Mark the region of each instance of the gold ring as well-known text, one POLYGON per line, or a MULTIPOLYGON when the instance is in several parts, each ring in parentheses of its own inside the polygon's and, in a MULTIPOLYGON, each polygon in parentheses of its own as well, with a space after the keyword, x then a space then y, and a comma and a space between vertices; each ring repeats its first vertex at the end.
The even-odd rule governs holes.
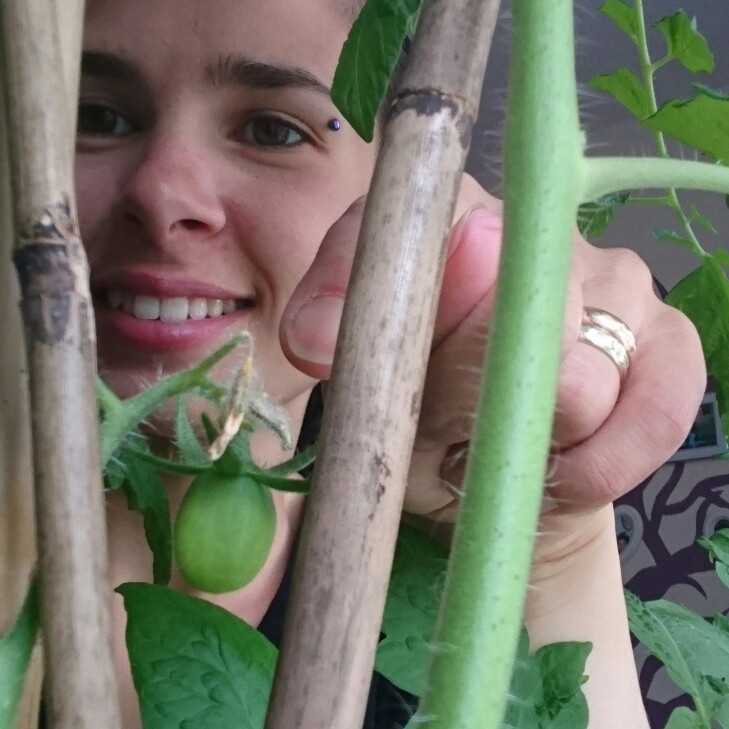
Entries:
POLYGON ((621 381, 626 377, 629 368, 631 355, 635 353, 637 348, 634 334, 625 322, 607 311, 594 307, 584 307, 583 319, 578 336, 578 340, 587 343, 607 355, 617 367, 621 381))
POLYGON ((625 322, 616 316, 600 308, 586 306, 583 310, 583 323, 590 323, 608 332, 617 338, 630 355, 636 352, 636 342, 635 335, 625 322))

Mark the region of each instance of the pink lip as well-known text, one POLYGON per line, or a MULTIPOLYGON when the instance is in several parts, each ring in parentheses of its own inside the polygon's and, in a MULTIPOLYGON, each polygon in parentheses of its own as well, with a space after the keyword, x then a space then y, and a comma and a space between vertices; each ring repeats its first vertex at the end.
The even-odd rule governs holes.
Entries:
POLYGON ((144 271, 128 270, 92 278, 92 289, 97 290, 102 288, 107 290, 116 288, 137 295, 146 295, 167 298, 177 297, 219 299, 243 299, 252 300, 254 296, 231 291, 209 283, 182 277, 144 271))
POLYGON ((128 270, 92 279, 92 289, 96 292, 94 303, 100 345, 108 344, 112 346, 125 343, 138 349, 153 353, 178 353, 187 350, 207 350, 223 341, 226 335, 242 329, 250 318, 255 302, 253 296, 247 296, 201 281, 153 272, 128 270), (183 297, 245 301, 251 303, 250 307, 217 317, 171 323, 158 320, 141 320, 121 310, 111 309, 104 293, 110 289, 117 289, 137 295, 155 296, 161 298, 183 297))
POLYGON ((240 310, 218 317, 174 323, 163 322, 159 320, 141 320, 120 310, 112 310, 107 306, 97 305, 95 311, 100 342, 110 335, 139 349, 159 353, 201 349, 208 349, 217 343, 222 344, 225 335, 243 329, 250 316, 251 309, 240 310))

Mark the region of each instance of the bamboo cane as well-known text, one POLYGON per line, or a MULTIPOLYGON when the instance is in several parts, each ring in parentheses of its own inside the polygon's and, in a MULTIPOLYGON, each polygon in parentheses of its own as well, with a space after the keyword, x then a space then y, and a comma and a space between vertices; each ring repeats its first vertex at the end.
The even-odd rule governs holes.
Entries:
POLYGON ((472 128, 477 112, 484 70, 499 4, 498 0, 432 0, 425 4, 410 63, 390 111, 366 211, 339 337, 322 430, 322 444, 304 522, 291 605, 287 617, 279 664, 266 729, 342 729, 362 725, 420 403, 445 255, 445 246, 472 128))
POLYGON ((73 122, 83 2, 45 0, 5 0, 1 6, 11 183, 14 197, 15 265, 19 277, 31 397, 31 419, 42 616, 45 649, 50 723, 53 729, 116 729, 120 724, 112 662, 107 590, 105 522, 100 476, 94 384, 95 368, 95 338, 86 259, 79 239, 73 204, 73 122), (65 55, 69 76, 63 77, 65 45, 65 55))

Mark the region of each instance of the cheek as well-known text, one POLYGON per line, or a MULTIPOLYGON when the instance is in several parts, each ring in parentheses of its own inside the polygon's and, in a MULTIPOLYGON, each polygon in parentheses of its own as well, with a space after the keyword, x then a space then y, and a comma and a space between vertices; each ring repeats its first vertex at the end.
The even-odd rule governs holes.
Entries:
POLYGON ((76 183, 76 193, 80 231, 91 264, 102 255, 104 242, 109 237, 102 233, 109 226, 115 203, 119 198, 119 188, 118 179, 111 166, 92 159, 78 159, 75 167, 76 183))
POLYGON ((235 228, 246 233, 240 236, 245 252, 265 279, 276 301, 276 309, 281 312, 294 289, 311 265, 328 230, 348 208, 357 196, 354 190, 342 194, 342 190, 319 186, 309 180, 283 188, 279 185, 275 195, 260 195, 258 204, 241 206, 239 201, 230 206, 235 228))

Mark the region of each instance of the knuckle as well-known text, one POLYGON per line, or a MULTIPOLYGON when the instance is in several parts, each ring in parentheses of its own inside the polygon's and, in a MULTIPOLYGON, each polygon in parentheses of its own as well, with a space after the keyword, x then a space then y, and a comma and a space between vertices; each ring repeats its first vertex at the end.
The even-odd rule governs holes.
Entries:
POLYGON ((620 281, 627 287, 633 287, 638 291, 646 291, 653 292, 653 276, 648 266, 642 258, 634 251, 626 248, 616 248, 607 250, 608 273, 610 277, 620 281))

